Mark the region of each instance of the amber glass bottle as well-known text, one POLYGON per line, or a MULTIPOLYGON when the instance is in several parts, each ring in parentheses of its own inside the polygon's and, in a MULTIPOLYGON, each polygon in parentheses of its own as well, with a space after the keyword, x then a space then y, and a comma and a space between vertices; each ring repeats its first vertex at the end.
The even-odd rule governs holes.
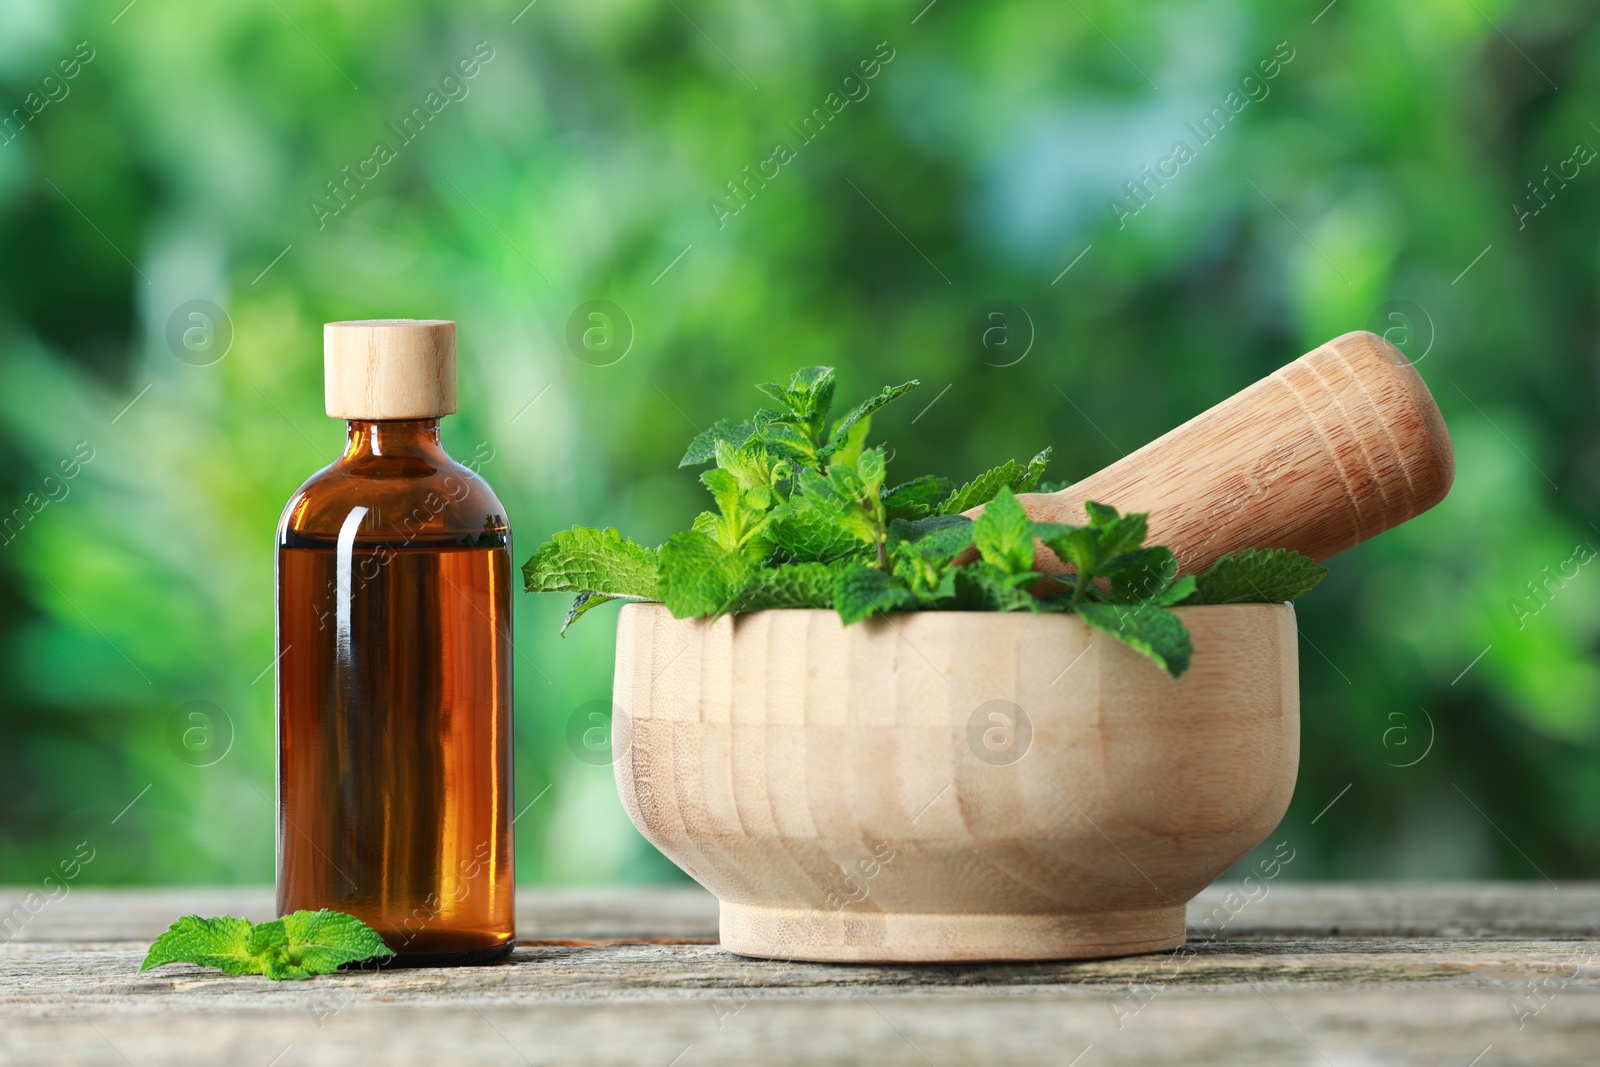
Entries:
POLYGON ((504 508, 478 474, 448 458, 439 441, 439 417, 456 411, 455 330, 452 322, 386 320, 327 324, 325 331, 327 413, 349 421, 345 453, 295 491, 283 513, 277 539, 278 905, 280 912, 327 907, 355 915, 374 927, 404 965, 482 963, 509 953, 514 942, 511 819, 511 552, 504 508))

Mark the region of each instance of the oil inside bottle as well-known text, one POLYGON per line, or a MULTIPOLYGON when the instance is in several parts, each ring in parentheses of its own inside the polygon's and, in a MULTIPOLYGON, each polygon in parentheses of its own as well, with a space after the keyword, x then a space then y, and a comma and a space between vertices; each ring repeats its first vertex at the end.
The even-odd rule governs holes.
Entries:
POLYGON ((326 907, 356 915, 375 928, 403 964, 473 963, 509 951, 513 934, 510 804, 510 553, 503 536, 482 536, 485 545, 357 544, 358 507, 334 544, 292 537, 279 548, 279 912, 326 907))

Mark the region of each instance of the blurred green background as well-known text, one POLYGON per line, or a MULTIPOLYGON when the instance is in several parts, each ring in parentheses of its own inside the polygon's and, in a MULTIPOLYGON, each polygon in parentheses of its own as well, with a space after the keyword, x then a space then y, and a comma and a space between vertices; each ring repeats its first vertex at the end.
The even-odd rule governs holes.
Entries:
MULTIPOLYGON (((322 415, 320 323, 357 317, 448 317, 461 321, 461 412, 443 430, 456 458, 474 461, 510 507, 519 561, 553 528, 606 523, 653 544, 703 507, 702 489, 674 464, 696 425, 755 408, 752 384, 819 361, 841 367, 841 401, 914 376, 925 385, 877 419, 899 477, 936 470, 960 477, 1052 444, 1056 479, 1088 474, 1332 336, 1358 327, 1390 331, 1435 391, 1459 451, 1456 489, 1433 513, 1336 559, 1327 583, 1301 604, 1304 748, 1298 793, 1277 839, 1295 842, 1294 879, 1600 876, 1600 568, 1567 561, 1600 545, 1600 432, 1596 393, 1600 11, 1579 2, 1114 3, 1109 0, 765 4, 624 0, 398 0, 82 3, 10 0, 0 9, 0 355, 0 658, 0 882, 32 883, 91 840, 83 882, 269 882, 273 875, 272 530, 290 491, 340 451, 343 426, 322 415)), ((607 767, 575 756, 568 722, 609 697, 614 611, 601 610, 558 639, 565 598, 518 596, 517 772, 519 878, 587 883, 682 877, 631 830, 607 767)))

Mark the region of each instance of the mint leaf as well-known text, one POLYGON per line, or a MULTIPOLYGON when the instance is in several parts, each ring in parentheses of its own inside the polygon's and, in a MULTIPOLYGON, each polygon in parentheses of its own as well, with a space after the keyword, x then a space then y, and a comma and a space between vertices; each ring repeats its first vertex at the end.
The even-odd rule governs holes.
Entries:
POLYGON ((897 386, 886 387, 876 396, 864 401, 835 423, 829 440, 819 453, 822 458, 826 459, 843 448, 852 430, 857 423, 871 415, 887 404, 920 385, 919 380, 912 380, 897 386))
POLYGON ((1048 461, 1052 449, 1046 448, 1031 459, 1026 467, 1009 460, 1001 466, 988 471, 956 490, 940 505, 939 510, 946 514, 957 514, 990 501, 1001 488, 1008 488, 1015 492, 1028 492, 1038 483, 1048 461))
POLYGON ((870 417, 858 421, 848 433, 843 444, 824 461, 829 464, 840 463, 853 466, 857 463, 865 447, 870 428, 871 421, 870 417))
POLYGON ((264 975, 273 980, 296 979, 329 973, 347 964, 394 954, 371 927, 353 916, 324 909, 319 911, 298 911, 284 917, 259 924, 229 916, 207 919, 192 915, 179 918, 152 944, 140 968, 141 972, 170 963, 185 962, 218 969, 233 975, 264 975))
POLYGON ((737 446, 745 443, 756 431, 756 423, 746 420, 721 419, 697 435, 691 442, 679 463, 679 467, 700 465, 714 459, 716 443, 723 442, 737 446))
POLYGON ((936 515, 917 520, 895 519, 889 525, 889 539, 893 544, 909 543, 920 557, 947 563, 973 543, 974 521, 963 516, 936 515))
POLYGON ((658 599, 678 618, 719 615, 725 612, 747 582, 752 570, 748 561, 736 551, 730 551, 705 533, 692 530, 673 535, 659 549, 658 599))
POLYGON ((816 466, 817 460, 814 443, 808 434, 791 422, 760 422, 753 439, 758 440, 766 446, 774 456, 780 458, 797 467, 816 466))
POLYGON ((179 918, 152 944, 140 968, 141 972, 172 962, 188 962, 219 969, 233 975, 261 973, 249 947, 252 925, 248 920, 227 916, 209 919, 192 915, 179 918))
POLYGON ((1119 517, 1116 508, 1087 500, 1085 506, 1090 519, 1090 526, 1099 531, 1098 548, 1102 561, 1109 562, 1116 556, 1137 548, 1142 545, 1147 533, 1147 515, 1140 512, 1119 517))
POLYGON ((919 519, 934 514, 956 488, 949 479, 931 475, 926 475, 894 487, 883 493, 883 500, 889 519, 919 519))
POLYGON ((846 624, 854 623, 874 614, 912 608, 917 604, 915 596, 889 574, 872 567, 856 566, 839 574, 834 591, 834 606, 846 624))
POLYGON ((782 384, 771 382, 758 384, 755 388, 759 392, 781 405, 787 410, 792 407, 788 390, 782 384))
POLYGON ((784 608, 828 608, 833 606, 837 574, 834 569, 820 563, 805 562, 758 570, 738 594, 731 608, 735 613, 784 608))
POLYGON ((1014 461, 1009 460, 1001 466, 985 472, 952 492, 941 504, 939 510, 945 514, 959 514, 971 508, 988 502, 1000 488, 1008 486, 1014 481, 1020 479, 1024 469, 1014 461))
POLYGON ((1081 603, 1076 610, 1088 624, 1115 637, 1131 648, 1150 659, 1175 679, 1188 668, 1193 652, 1190 635, 1179 618, 1166 608, 1149 605, 1128 606, 1116 604, 1081 603))
POLYGON ((1196 577, 1195 592, 1189 603, 1208 604, 1277 602, 1293 600, 1311 591, 1327 573, 1326 568, 1308 557, 1288 549, 1247 549, 1220 558, 1206 571, 1196 577))
POLYGON ((610 596, 629 596, 644 599, 656 599, 657 553, 622 537, 615 528, 597 529, 575 527, 557 534, 538 549, 522 568, 526 590, 532 592, 601 593, 610 596))
POLYGON ((743 500, 744 490, 737 475, 719 465, 702 473, 700 477, 701 482, 711 493, 723 517, 735 517, 746 507, 743 500))
POLYGON ((1167 589, 1160 593, 1146 598, 1144 602, 1161 606, 1172 606, 1180 604, 1193 595, 1196 587, 1196 580, 1194 575, 1184 575, 1172 583, 1167 589))
POLYGON ((1100 550, 1100 532, 1092 527, 1081 527, 1055 523, 1034 523, 1032 532, 1064 562, 1072 566, 1076 573, 1075 578, 1084 583, 1097 576, 1102 556, 1100 550))
POLYGON ((855 533, 841 525, 839 510, 831 505, 825 507, 802 497, 774 513, 770 531, 775 545, 795 561, 829 563, 852 554, 862 547, 855 533))
POLYGON ((972 526, 973 539, 983 560, 1010 575, 1033 571, 1034 552, 1033 525, 1010 489, 1003 486, 972 526))

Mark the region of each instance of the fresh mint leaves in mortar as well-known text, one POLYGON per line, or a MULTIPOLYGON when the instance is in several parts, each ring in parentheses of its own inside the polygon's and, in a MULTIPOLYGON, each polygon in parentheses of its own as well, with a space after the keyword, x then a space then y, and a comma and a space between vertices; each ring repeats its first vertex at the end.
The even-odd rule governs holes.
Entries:
POLYGON ((527 590, 577 594, 562 629, 609 599, 659 601, 677 617, 707 617, 777 608, 833 608, 847 624, 890 612, 917 610, 1072 612, 1146 656, 1174 678, 1187 669, 1194 650, 1174 605, 1285 601, 1307 593, 1326 572, 1318 563, 1288 550, 1249 550, 1225 557, 1204 574, 1177 576, 1177 561, 1167 548, 1144 545, 1148 518, 1089 501, 1085 526, 1031 522, 1015 495, 1038 490, 1051 452, 1047 448, 1024 464, 1011 459, 963 484, 932 474, 892 484, 885 448, 867 446, 873 414, 917 386, 916 380, 885 388, 837 419, 830 419, 836 383, 832 367, 808 367, 795 372, 788 384, 766 383, 756 388, 771 403, 747 419, 722 419, 693 439, 678 466, 713 465, 699 476, 715 506, 654 550, 625 539, 618 531, 577 528, 556 534, 522 567, 527 590), (1036 539, 1074 569, 1045 581, 1033 567, 1036 539), (979 558, 962 567, 955 562, 974 546, 979 558), (980 504, 987 507, 975 522, 960 514, 980 504))

